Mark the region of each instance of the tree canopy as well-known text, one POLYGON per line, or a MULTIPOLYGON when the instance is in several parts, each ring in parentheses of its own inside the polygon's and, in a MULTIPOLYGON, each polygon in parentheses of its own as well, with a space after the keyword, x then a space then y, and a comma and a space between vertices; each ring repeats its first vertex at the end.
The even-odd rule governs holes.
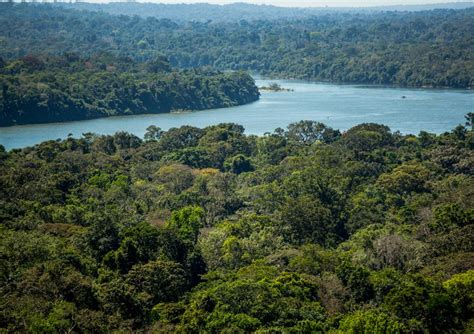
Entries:
MULTIPOLYGON (((82 11, 41 4, 19 4, 15 5, 2 3, 0 7, 1 44, 0 55, 3 59, 12 59, 34 54, 62 54, 66 52, 76 52, 82 55, 90 55, 105 51, 140 61, 155 59, 158 53, 168 57, 172 66, 180 68, 191 68, 210 66, 222 70, 249 70, 263 75, 284 78, 299 78, 335 82, 431 87, 472 88, 474 75, 473 47, 474 43, 474 7, 457 10, 448 9, 414 12, 379 11, 325 12, 312 16, 254 20, 228 21, 205 21, 175 22, 165 18, 112 15, 103 12, 82 11)), ((111 8, 125 4, 102 5, 111 8)), ((161 68, 159 63, 149 68, 161 68)))
POLYGON ((473 133, 468 124, 460 137, 458 128, 441 135, 401 135, 379 124, 362 124, 342 133, 320 123, 306 120, 262 136, 247 136, 237 124, 219 124, 202 129, 186 126, 165 131, 151 125, 144 140, 122 131, 112 136, 85 134, 80 138, 44 142, 33 147, 0 152, 0 329, 6 332, 169 332, 400 333, 447 333, 472 331, 473 303, 473 204, 474 174, 473 133))
POLYGON ((0 70, 0 85, 2 89, 0 96, 0 126, 23 124, 79 120, 110 116, 152 113, 168 113, 173 111, 194 110, 229 107, 253 102, 259 98, 259 93, 254 81, 249 75, 242 72, 229 72, 225 73, 208 69, 172 70, 166 58, 157 57, 143 63, 137 63, 128 58, 120 58, 103 53, 86 58, 81 58, 76 54, 43 57, 30 55, 6 62, 0 70))

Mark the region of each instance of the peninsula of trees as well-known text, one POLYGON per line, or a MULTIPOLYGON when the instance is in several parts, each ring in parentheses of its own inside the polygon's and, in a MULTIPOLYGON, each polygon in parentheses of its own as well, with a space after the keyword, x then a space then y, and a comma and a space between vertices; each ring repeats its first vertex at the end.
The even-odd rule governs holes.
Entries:
POLYGON ((134 63, 130 58, 117 58, 105 55, 81 58, 76 54, 66 54, 59 57, 53 56, 43 57, 27 56, 6 62, 0 63, 0 126, 80 120, 110 116, 141 114, 166 113, 174 111, 187 111, 229 107, 248 103, 258 100, 259 93, 254 81, 249 75, 241 72, 224 73, 207 69, 172 70, 166 58, 159 56, 141 63, 134 63))

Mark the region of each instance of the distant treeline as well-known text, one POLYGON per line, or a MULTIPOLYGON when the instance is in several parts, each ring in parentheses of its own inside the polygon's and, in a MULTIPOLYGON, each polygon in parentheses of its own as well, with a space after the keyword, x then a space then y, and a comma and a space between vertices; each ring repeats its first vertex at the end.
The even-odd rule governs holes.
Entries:
POLYGON ((56 3, 55 5, 73 9, 97 11, 103 11, 115 15, 137 15, 143 17, 152 17, 160 19, 165 18, 180 22, 197 21, 205 22, 209 20, 217 22, 238 22, 242 20, 252 21, 265 20, 299 19, 322 15, 330 13, 374 13, 384 11, 418 11, 438 9, 462 9, 474 7, 474 2, 463 2, 414 5, 402 5, 371 7, 311 7, 307 8, 285 7, 266 5, 258 5, 240 2, 224 5, 217 5, 205 3, 180 4, 147 3, 127 2, 95 3, 79 2, 69 3, 69 0, 63 0, 63 3, 56 3))
POLYGON ((170 59, 171 65, 182 68, 191 68, 209 65, 222 70, 247 70, 274 77, 299 78, 336 82, 414 86, 468 88, 473 86, 474 70, 474 8, 459 10, 438 10, 417 12, 329 13, 303 19, 258 20, 221 23, 204 22, 177 23, 168 19, 142 18, 135 16, 114 16, 101 12, 76 11, 55 6, 26 4, 1 4, 0 17, 0 56, 6 59, 22 57, 28 54, 61 54, 65 52, 77 52, 81 54, 93 54, 104 50, 120 56, 128 56, 139 62, 153 59, 157 53, 162 53, 170 59))
POLYGON ((166 59, 161 57, 135 65, 131 59, 114 57, 105 55, 90 57, 84 60, 75 54, 67 54, 61 57, 42 57, 28 56, 8 62, 0 62, 0 126, 35 123, 81 120, 109 116, 154 113, 165 113, 177 110, 198 110, 233 106, 252 102, 258 99, 259 93, 253 79, 247 74, 240 72, 224 73, 205 69, 193 70, 172 71, 166 59))

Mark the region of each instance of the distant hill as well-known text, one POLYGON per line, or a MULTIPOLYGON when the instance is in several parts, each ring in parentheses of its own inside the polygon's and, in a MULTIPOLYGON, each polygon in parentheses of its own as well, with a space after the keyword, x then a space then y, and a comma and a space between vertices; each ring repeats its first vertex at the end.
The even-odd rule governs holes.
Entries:
POLYGON ((189 21, 200 21, 233 22, 243 20, 251 21, 260 20, 289 19, 307 18, 308 17, 326 14, 332 12, 366 12, 389 11, 417 11, 439 9, 462 9, 474 7, 474 2, 462 2, 438 4, 386 6, 374 7, 350 8, 325 7, 315 8, 298 8, 280 7, 268 5, 257 5, 245 3, 237 3, 226 5, 214 5, 202 3, 196 4, 171 4, 149 3, 123 2, 115 2, 103 4, 79 2, 77 3, 57 3, 56 5, 75 9, 95 11, 103 11, 115 15, 125 15, 146 17, 165 18, 180 22, 189 21))
POLYGON ((468 1, 470 2, 460 2, 442 3, 434 4, 412 5, 401 5, 385 6, 371 7, 365 8, 369 10, 396 11, 420 11, 440 9, 464 9, 474 7, 474 2, 468 1))
POLYGON ((319 14, 329 10, 321 8, 289 8, 266 5, 256 5, 244 3, 237 3, 226 5, 215 5, 202 3, 192 4, 129 3, 116 2, 105 4, 98 4, 79 2, 70 4, 62 3, 58 3, 55 5, 76 9, 95 11, 103 11, 115 15, 128 15, 132 16, 137 15, 143 17, 154 17, 160 19, 169 19, 180 22, 197 21, 232 22, 243 20, 253 21, 258 20, 290 19, 303 18, 319 14))
POLYGON ((136 16, 120 16, 98 11, 75 10, 41 4, 19 4, 13 5, 2 3, 0 7, 0 57, 7 60, 33 55, 61 55, 71 53, 88 56, 106 53, 122 57, 128 57, 138 62, 149 61, 160 55, 167 57, 172 67, 183 69, 196 68, 208 66, 220 70, 242 70, 280 78, 295 78, 334 82, 430 87, 474 88, 474 8, 459 10, 444 9, 412 12, 333 12, 304 19, 261 20, 230 22, 175 22, 169 19, 143 18, 136 16))

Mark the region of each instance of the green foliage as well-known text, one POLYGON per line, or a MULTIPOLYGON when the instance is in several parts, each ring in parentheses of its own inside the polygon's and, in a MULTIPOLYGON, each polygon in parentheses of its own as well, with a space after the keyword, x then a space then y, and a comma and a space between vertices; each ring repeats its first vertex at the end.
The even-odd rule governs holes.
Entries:
POLYGON ((241 154, 235 156, 230 158, 230 160, 227 160, 224 165, 225 165, 226 169, 233 173, 238 174, 239 174, 252 171, 254 169, 250 160, 250 159, 241 154))
MULTIPOLYGON (((127 58, 112 57, 104 55, 81 59, 64 56, 51 58, 30 56, 11 61, 0 73, 0 86, 4 88, 0 98, 0 126, 21 124, 79 120, 119 115, 167 113, 178 110, 197 110, 227 107, 253 102, 259 98, 258 89, 250 76, 241 72, 225 73, 207 70, 165 71, 150 70, 149 66, 156 66, 156 62, 136 63, 127 58), (41 67, 26 66, 33 60, 42 63, 41 67), (10 68, 15 64, 27 64, 18 69, 10 68)), ((120 132, 111 137, 104 137, 102 142, 96 142, 97 148, 112 155, 116 149, 135 148, 140 144, 140 139, 130 134, 120 132)), ((159 128, 150 128, 146 141, 158 139, 161 133, 159 128)))
MULTIPOLYGON (((260 136, 246 136, 243 126, 229 123, 200 128, 184 126, 166 131, 150 125, 143 139, 123 131, 112 135, 85 134, 80 138, 52 141, 8 152, 0 144, 0 333, 51 332, 103 333, 114 332, 203 333, 449 333, 473 331, 474 186, 472 113, 466 115, 466 124, 438 136, 421 131, 418 136, 394 133, 385 125, 364 123, 342 132, 308 119, 260 136)), ((0 126, 112 116, 227 107, 253 102, 260 97, 254 80, 240 69, 267 75, 339 82, 468 88, 473 86, 473 9, 418 12, 319 13, 316 17, 298 16, 277 20, 198 22, 187 23, 67 9, 62 5, 0 4, 0 126), (210 65, 225 72, 201 67, 210 65)), ((281 17, 280 8, 262 8, 263 17, 281 17)), ((103 8, 114 11, 129 4, 109 4, 103 8)), ((93 9, 93 4, 78 4, 93 9)))
POLYGON ((401 195, 408 194, 412 192, 420 192, 424 190, 426 180, 428 179, 429 174, 429 170, 419 164, 407 164, 396 167, 391 173, 383 174, 379 177, 378 184, 390 192, 401 194, 401 195))
POLYGON ((474 209, 467 210, 463 210, 458 204, 446 204, 438 206, 434 209, 434 221, 432 227, 436 229, 447 230, 455 226, 459 226, 462 227, 474 223, 474 209))
MULTIPOLYGON (((112 53, 150 62, 145 68, 153 72, 167 70, 168 66, 162 60, 163 55, 168 57, 172 66, 183 68, 210 66, 223 70, 247 70, 269 76, 367 84, 388 84, 423 87, 447 87, 466 88, 473 87, 473 8, 457 10, 444 9, 415 12, 399 11, 368 11, 358 12, 316 11, 314 16, 305 11, 287 14, 267 14, 281 9, 274 7, 241 9, 243 20, 235 13, 242 4, 225 9, 219 5, 218 12, 201 21, 195 21, 211 8, 192 9, 188 7, 178 9, 172 16, 182 22, 176 23, 164 18, 171 7, 154 7, 144 10, 143 4, 109 4, 95 9, 92 4, 73 4, 70 10, 59 6, 17 5, 1 4, 0 26, 4 27, 1 57, 8 59, 22 57, 28 54, 58 54, 76 52, 80 54, 92 54, 105 50, 112 53), (96 12, 74 10, 75 6, 88 7, 96 12), (144 14, 147 18, 132 17, 130 13, 144 14), (103 12, 113 12, 127 15, 110 15, 103 12), (154 18, 152 12, 161 19, 154 18)), ((41 61, 24 64, 15 63, 4 67, 13 70, 29 67, 42 67, 41 61)))
POLYGON ((458 311, 464 319, 468 319, 472 318, 474 311, 474 270, 470 270, 460 274, 455 275, 450 279, 444 282, 443 285, 447 291, 448 295, 453 301, 454 307, 456 307, 458 311))
POLYGON ((203 226, 202 219, 203 221, 204 210, 199 207, 186 207, 178 211, 173 212, 170 220, 167 225, 167 227, 176 230, 178 234, 182 240, 186 240, 194 244, 197 240, 199 229, 203 226))
POLYGON ((63 302, 59 302, 51 311, 46 318, 44 318, 38 315, 37 317, 31 325, 29 329, 33 332, 38 333, 65 332, 71 331, 74 327, 74 321, 73 316, 76 311, 74 304, 63 302))
MULTIPOLYGON (((243 127, 235 124, 220 124, 201 129, 187 126, 163 132, 157 127, 150 128, 146 141, 124 132, 108 136, 86 134, 81 138, 46 142, 33 147, 3 153, 0 175, 0 332, 171 332, 344 333, 469 332, 472 327, 473 305, 473 177, 465 162, 472 157, 471 130, 465 127, 465 135, 401 135, 377 124, 362 124, 342 134, 316 122, 301 122, 262 136, 246 136, 243 127), (329 141, 321 136, 328 131, 329 141)), ((47 66, 33 61, 32 66, 47 66)))
POLYGON ((163 131, 158 127, 154 125, 150 125, 152 126, 147 127, 146 132, 144 136, 145 141, 155 141, 160 139, 163 133, 163 131))
POLYGON ((300 196, 296 198, 288 200, 282 208, 282 220, 289 229, 288 239, 293 243, 299 244, 310 243, 323 243, 328 241, 331 242, 335 227, 334 223, 332 219, 330 210, 324 207, 320 201, 309 196, 300 196))
POLYGON ((456 327, 456 315, 453 304, 450 301, 446 292, 430 282, 426 281, 419 277, 414 277, 413 280, 404 280, 401 285, 396 287, 389 292, 386 297, 385 302, 386 307, 393 312, 399 317, 405 319, 411 319, 419 321, 431 332, 444 332, 456 327))
POLYGON ((388 146, 393 144, 393 136, 390 132, 390 129, 386 126, 381 125, 377 124, 370 123, 366 124, 362 124, 354 127, 348 130, 343 136, 343 141, 346 146, 357 151, 372 151, 378 148, 388 146))
POLYGON ((199 240, 199 247, 206 263, 211 270, 222 268, 237 268, 251 264, 254 260, 262 259, 285 247, 285 243, 282 236, 277 235, 278 229, 275 223, 271 221, 269 217, 254 215, 247 215, 235 221, 227 221, 218 225, 217 227, 202 235, 199 240))
POLYGON ((231 276, 207 288, 205 287, 198 293, 194 295, 190 303, 190 309, 186 310, 183 316, 183 330, 188 331, 253 331, 266 326, 275 326, 290 327, 294 323, 304 319, 316 322, 325 320, 324 310, 315 299, 316 287, 312 281, 294 273, 282 273, 278 275, 274 268, 263 266, 257 264, 237 272, 235 277, 231 276))
POLYGON ((360 301, 371 299, 373 295, 373 288, 372 284, 369 279, 370 273, 367 269, 361 266, 356 266, 352 264, 344 261, 341 265, 336 268, 336 272, 341 281, 351 292, 355 302, 362 302, 360 301))
POLYGON ((339 131, 336 131, 328 127, 322 123, 311 121, 299 121, 301 122, 290 124, 288 128, 287 136, 290 141, 294 141, 298 143, 306 145, 310 145, 316 142, 330 143, 338 139, 340 135, 339 131))
POLYGON ((404 324, 398 319, 392 315, 376 309, 372 310, 360 311, 342 318, 339 328, 341 333, 372 333, 376 334, 393 333, 404 333, 409 331, 404 324))

